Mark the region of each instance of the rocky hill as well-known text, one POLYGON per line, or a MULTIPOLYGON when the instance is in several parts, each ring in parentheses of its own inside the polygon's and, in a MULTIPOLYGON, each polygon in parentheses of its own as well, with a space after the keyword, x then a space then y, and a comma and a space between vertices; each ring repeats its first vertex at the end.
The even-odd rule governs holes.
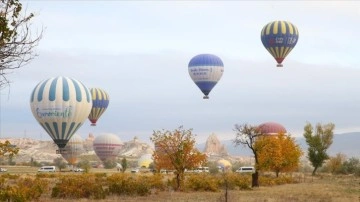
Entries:
MULTIPOLYGON (((37 140, 28 138, 2 138, 0 141, 2 142, 6 140, 10 140, 11 144, 16 145, 20 149, 19 153, 12 159, 16 162, 29 162, 33 159, 39 162, 52 162, 54 158, 61 157, 61 155, 56 153, 56 151, 58 148, 56 144, 54 144, 52 140, 45 141, 41 140, 37 140)), ((153 148, 149 144, 141 142, 136 136, 134 139, 125 143, 119 154, 119 156, 125 157, 138 158, 145 154, 153 154, 153 148)), ((95 155, 92 145, 92 141, 94 140, 94 136, 89 133, 89 137, 84 140, 83 144, 86 152, 81 155, 95 155)))

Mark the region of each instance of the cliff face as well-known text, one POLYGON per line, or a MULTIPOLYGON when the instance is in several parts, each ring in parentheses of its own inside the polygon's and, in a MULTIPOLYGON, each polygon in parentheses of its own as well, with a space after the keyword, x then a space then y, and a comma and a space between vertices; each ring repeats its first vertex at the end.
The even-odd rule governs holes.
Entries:
POLYGON ((228 156, 228 153, 224 145, 222 144, 221 143, 215 134, 211 134, 208 138, 205 144, 204 153, 205 153, 209 156, 214 155, 224 156, 228 156))

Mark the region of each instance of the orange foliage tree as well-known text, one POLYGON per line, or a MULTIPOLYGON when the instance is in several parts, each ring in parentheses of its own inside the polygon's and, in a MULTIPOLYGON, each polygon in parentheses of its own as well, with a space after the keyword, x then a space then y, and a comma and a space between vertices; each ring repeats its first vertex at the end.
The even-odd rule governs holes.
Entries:
POLYGON ((191 169, 198 166, 205 164, 207 160, 207 156, 196 149, 195 144, 195 139, 191 129, 186 130, 181 126, 173 131, 164 130, 158 131, 154 131, 150 139, 155 145, 155 150, 153 154, 154 162, 155 166, 157 170, 166 169, 175 170, 176 178, 176 190, 181 190, 183 186, 184 180, 184 175, 185 169, 191 169))
POLYGON ((255 147, 258 148, 258 159, 259 163, 258 165, 262 170, 275 171, 277 178, 280 172, 287 172, 296 170, 300 164, 300 158, 303 153, 299 145, 296 144, 295 139, 288 135, 282 134, 284 133, 280 133, 275 136, 269 136, 265 135, 258 138, 255 144, 255 147))

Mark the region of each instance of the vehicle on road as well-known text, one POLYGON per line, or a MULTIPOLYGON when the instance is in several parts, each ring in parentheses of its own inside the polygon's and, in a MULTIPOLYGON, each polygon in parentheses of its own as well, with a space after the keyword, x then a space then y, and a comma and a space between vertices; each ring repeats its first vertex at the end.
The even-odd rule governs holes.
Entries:
POLYGON ((39 171, 37 172, 56 172, 56 167, 54 166, 43 166, 37 170, 39 171))
POLYGON ((241 167, 234 172, 238 173, 255 173, 255 168, 252 166, 243 166, 245 167, 241 167))
POLYGON ((0 172, 7 172, 7 169, 5 168, 0 168, 0 172))

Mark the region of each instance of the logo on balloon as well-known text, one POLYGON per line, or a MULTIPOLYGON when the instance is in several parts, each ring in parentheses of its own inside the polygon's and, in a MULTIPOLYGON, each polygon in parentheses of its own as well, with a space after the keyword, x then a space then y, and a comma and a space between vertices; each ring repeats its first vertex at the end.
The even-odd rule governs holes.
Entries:
POLYGON ((60 118, 58 117, 64 118, 71 117, 73 113, 72 112, 72 108, 70 105, 69 107, 61 108, 43 108, 45 109, 36 108, 36 113, 39 118, 50 118, 54 117, 55 118, 60 118))

